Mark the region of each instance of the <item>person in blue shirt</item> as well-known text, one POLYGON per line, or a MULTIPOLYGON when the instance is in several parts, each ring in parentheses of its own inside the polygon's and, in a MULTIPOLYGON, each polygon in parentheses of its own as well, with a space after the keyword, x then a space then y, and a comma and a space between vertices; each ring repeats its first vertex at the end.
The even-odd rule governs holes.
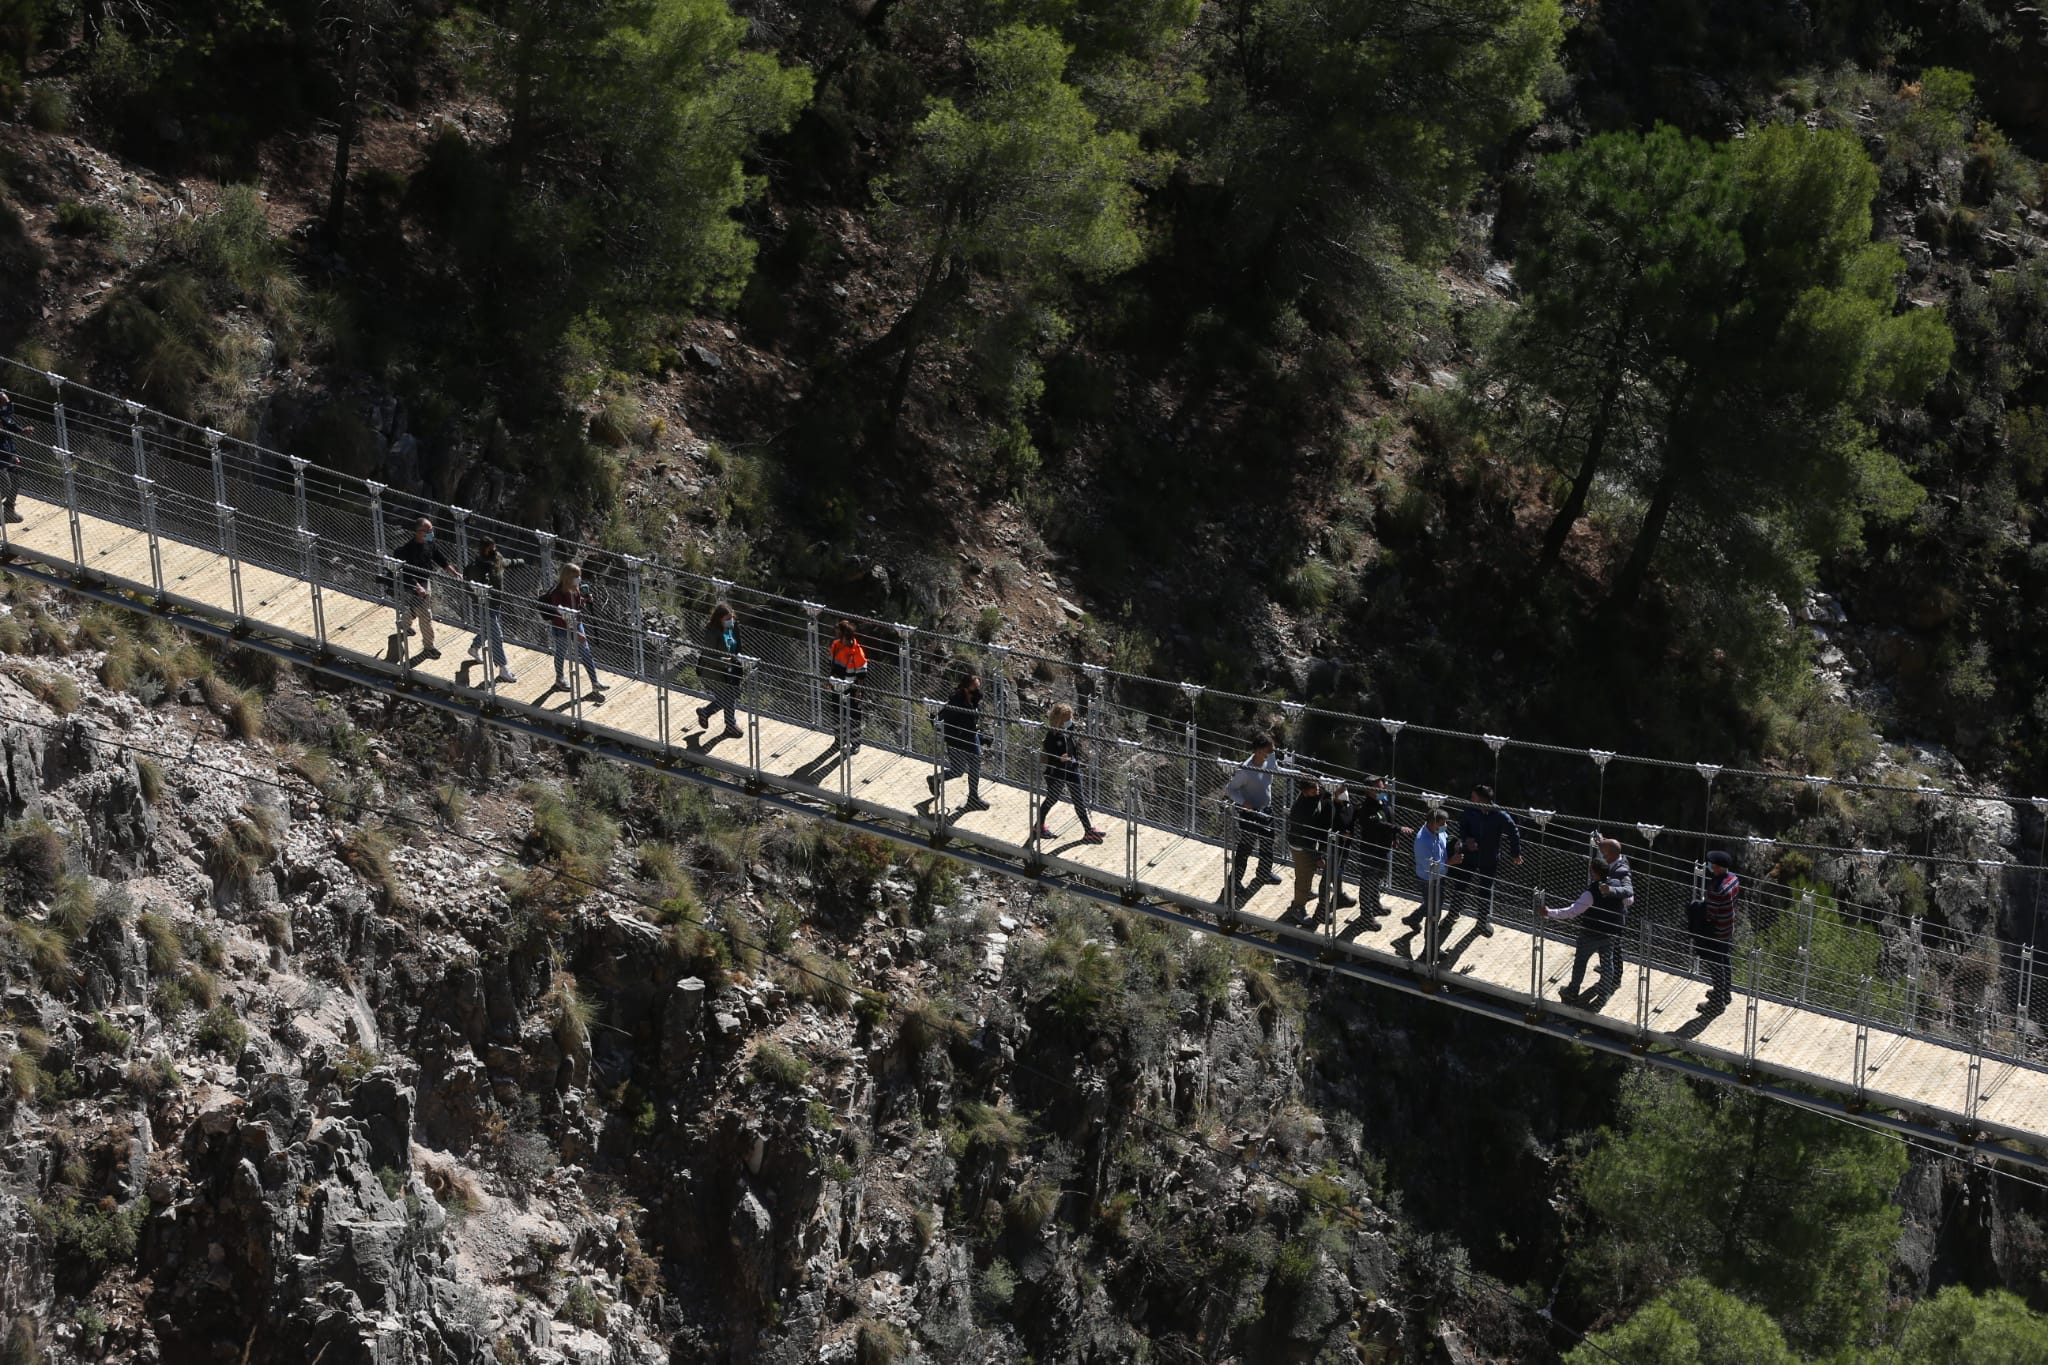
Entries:
POLYGON ((1450 868, 1461 862, 1465 856, 1461 849, 1452 846, 1447 830, 1450 815, 1442 806, 1430 809, 1425 826, 1417 832, 1413 845, 1415 874, 1419 884, 1420 905, 1412 915, 1405 917, 1403 923, 1417 929, 1441 910, 1443 885, 1450 868))
POLYGON ((1491 937, 1493 930, 1491 919, 1498 866, 1503 850, 1516 866, 1522 862, 1521 835, 1511 815, 1495 805, 1492 787, 1480 783, 1471 790, 1471 805, 1461 814, 1457 835, 1465 858, 1451 874, 1446 889, 1444 922, 1446 929, 1464 910, 1476 908, 1479 933, 1491 937))

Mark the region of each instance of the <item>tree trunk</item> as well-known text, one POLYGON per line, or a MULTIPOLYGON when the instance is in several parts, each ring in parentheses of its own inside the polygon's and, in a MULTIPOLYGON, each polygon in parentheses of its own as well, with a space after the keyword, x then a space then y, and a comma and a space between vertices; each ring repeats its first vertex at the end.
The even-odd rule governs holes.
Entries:
POLYGON ((329 243, 338 247, 343 236, 352 147, 360 123, 359 106, 360 80, 364 23, 360 14, 350 14, 341 74, 341 103, 334 165, 326 222, 329 243))
POLYGON ((1622 386, 1622 374, 1616 365, 1601 397, 1584 456, 1567 497, 1556 513, 1547 531, 1538 564, 1538 576, 1548 573, 1557 563, 1570 532, 1584 512, 1592 484, 1601 468, 1622 386))
POLYGON ((1678 450, 1667 445, 1665 463, 1628 559, 1617 578, 1609 599, 1610 608, 1623 608, 1633 604, 1639 594, 1674 504, 1683 473, 1683 463, 1678 450))

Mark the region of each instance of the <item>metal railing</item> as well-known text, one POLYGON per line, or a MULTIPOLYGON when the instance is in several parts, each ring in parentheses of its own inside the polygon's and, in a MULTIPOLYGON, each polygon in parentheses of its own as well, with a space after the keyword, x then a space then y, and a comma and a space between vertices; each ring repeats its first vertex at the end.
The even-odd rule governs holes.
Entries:
MULTIPOLYGON (((1170 832, 1213 850, 1218 905, 1225 907, 1237 820, 1221 791, 1242 758, 1242 738, 1218 716, 1279 712, 1300 750, 1327 751, 1333 726, 1382 736, 1397 819, 1447 799, 1414 779, 1416 739, 1481 743, 1496 773, 1505 750, 1591 758, 1602 779, 1593 801, 1575 812, 1516 807, 1524 858, 1475 887, 1495 921, 1530 933, 1532 1003, 1556 1003, 1545 961, 1586 930, 1553 924, 1535 910, 1541 899, 1568 900, 1584 885, 1589 840, 1599 831, 1621 840, 1634 865, 1637 896, 1622 943, 1640 1030, 1660 1033, 1648 972, 1701 975, 1684 907, 1701 893, 1700 833, 1609 819, 1604 774, 1625 757, 1431 729, 1125 674, 893 622, 864 630, 870 664, 851 708, 826 679, 825 646, 841 613, 821 604, 692 573, 451 506, 230 439, 58 380, 49 401, 23 394, 22 492, 68 510, 75 568, 110 549, 82 541, 81 514, 129 529, 125 544, 147 544, 151 592, 180 598, 178 547, 192 546, 227 559, 234 614, 255 614, 245 596, 255 570, 306 584, 312 611, 304 633, 316 650, 336 650, 339 626, 381 611, 387 648, 365 655, 405 673, 418 661, 403 632, 413 572, 392 557, 419 517, 431 517, 452 562, 466 566, 487 537, 514 563, 503 591, 445 576, 430 578, 435 614, 475 633, 496 613, 505 645, 552 654, 565 637, 572 685, 561 702, 577 721, 601 726, 603 713, 583 699, 576 642, 586 638, 600 675, 643 680, 659 690, 662 745, 674 743, 676 696, 695 709, 721 689, 721 671, 703 624, 715 601, 732 605, 745 666, 737 707, 940 767, 947 756, 934 714, 956 679, 971 670, 985 681, 983 777, 1043 797, 1043 716, 1055 700, 1072 704, 1085 755, 1083 791, 1091 808, 1127 825, 1125 883, 1142 885, 1137 827, 1170 832), (536 601, 566 562, 581 564, 593 609, 563 612, 536 601)), ((1753 1025, 1763 1003, 1791 1004, 1856 1022, 1860 1051, 1872 1029, 1942 1041, 1982 1056, 2037 1063, 2045 1050, 2032 946, 1885 913, 1813 887, 1748 880, 1734 956, 1735 983, 1753 1025)), ((1390 891, 1419 895, 1408 850, 1338 846, 1353 877, 1370 861, 1390 891)), ((1362 778, 1356 765, 1289 757, 1287 771, 1362 778)), ((1419 949, 1432 972, 1454 949, 1429 933, 1419 949)), ((1285 781, 1276 784, 1275 845, 1287 846, 1285 781)), ((1709 809, 1720 766, 1661 764, 1696 771, 1709 809)), ((1978 876, 1976 860, 1919 859, 1918 864, 1978 876)), ((1773 843, 1725 840, 1750 865, 1773 843)), ((488 654, 477 687, 495 696, 500 688, 488 654)), ((848 765, 840 764, 838 798, 852 802, 848 765)), ((1440 757, 1441 771, 1473 772, 1462 758, 1440 757)), ((1019 830, 1018 844, 1040 853, 1037 835, 1019 830)))

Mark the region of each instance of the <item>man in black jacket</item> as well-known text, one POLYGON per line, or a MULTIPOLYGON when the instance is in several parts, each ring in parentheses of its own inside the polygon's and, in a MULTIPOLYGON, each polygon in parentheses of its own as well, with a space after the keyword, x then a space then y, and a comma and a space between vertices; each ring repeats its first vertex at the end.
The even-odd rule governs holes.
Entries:
MULTIPOLYGON (((1334 815, 1341 827, 1334 861, 1336 875, 1340 881, 1345 870, 1355 868, 1363 930, 1376 930, 1385 911, 1380 899, 1389 853, 1398 840, 1413 837, 1414 828, 1397 826, 1392 818, 1391 801, 1384 778, 1374 777, 1357 801, 1341 800, 1334 815)), ((1340 896, 1337 903, 1340 908, 1352 903, 1349 897, 1340 896)))
POLYGON ((1462 911, 1476 908, 1479 932, 1490 937, 1493 932, 1491 920, 1499 859, 1504 851, 1514 864, 1522 863, 1521 835, 1511 815, 1495 805, 1492 787, 1480 783, 1471 790, 1471 804, 1460 816, 1458 834, 1466 858, 1451 870, 1446 925, 1462 911))
POLYGON ((1297 796, 1289 812, 1287 838, 1292 855, 1294 872, 1292 900, 1285 917, 1298 917, 1304 914, 1314 893, 1316 874, 1325 867, 1328 841, 1334 818, 1334 802, 1316 777, 1304 776, 1299 779, 1297 796))
POLYGON ((4 496, 4 518, 7 523, 19 523, 25 519, 16 510, 19 474, 23 466, 23 461, 15 446, 14 435, 31 434, 33 429, 18 419, 10 395, 0 390, 0 496, 4 496))
POLYGON ((943 795, 944 782, 964 772, 969 781, 968 799, 962 811, 988 810, 989 806, 979 796, 982 736, 979 729, 982 686, 979 676, 969 672, 958 684, 939 714, 939 727, 947 758, 943 771, 928 777, 927 784, 935 798, 943 795))
POLYGON ((439 659, 440 653, 436 647, 431 593, 432 579, 436 571, 458 577, 458 570, 446 552, 435 540, 434 528, 430 519, 422 516, 416 523, 413 537, 392 551, 392 556, 402 562, 401 581, 393 586, 398 593, 399 631, 401 636, 410 635, 415 622, 418 626, 425 659, 439 659))
POLYGON ((1598 1009, 1620 986, 1624 967, 1621 940, 1633 891, 1629 866, 1618 841, 1604 838, 1591 864, 1588 887, 1569 907, 1544 910, 1548 919, 1556 920, 1582 919, 1569 986, 1560 995, 1568 1003, 1598 1009), (1591 995, 1580 994, 1586 967, 1593 957, 1599 958, 1599 977, 1591 995))

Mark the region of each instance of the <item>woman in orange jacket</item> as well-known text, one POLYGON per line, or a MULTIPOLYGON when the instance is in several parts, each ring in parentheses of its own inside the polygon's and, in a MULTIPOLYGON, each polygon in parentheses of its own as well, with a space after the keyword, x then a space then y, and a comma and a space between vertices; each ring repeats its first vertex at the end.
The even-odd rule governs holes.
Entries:
POLYGON ((858 753, 862 745, 864 729, 864 699, 861 686, 868 664, 866 653, 849 620, 841 619, 837 624, 835 637, 829 646, 831 679, 838 698, 838 733, 849 754, 858 753))

